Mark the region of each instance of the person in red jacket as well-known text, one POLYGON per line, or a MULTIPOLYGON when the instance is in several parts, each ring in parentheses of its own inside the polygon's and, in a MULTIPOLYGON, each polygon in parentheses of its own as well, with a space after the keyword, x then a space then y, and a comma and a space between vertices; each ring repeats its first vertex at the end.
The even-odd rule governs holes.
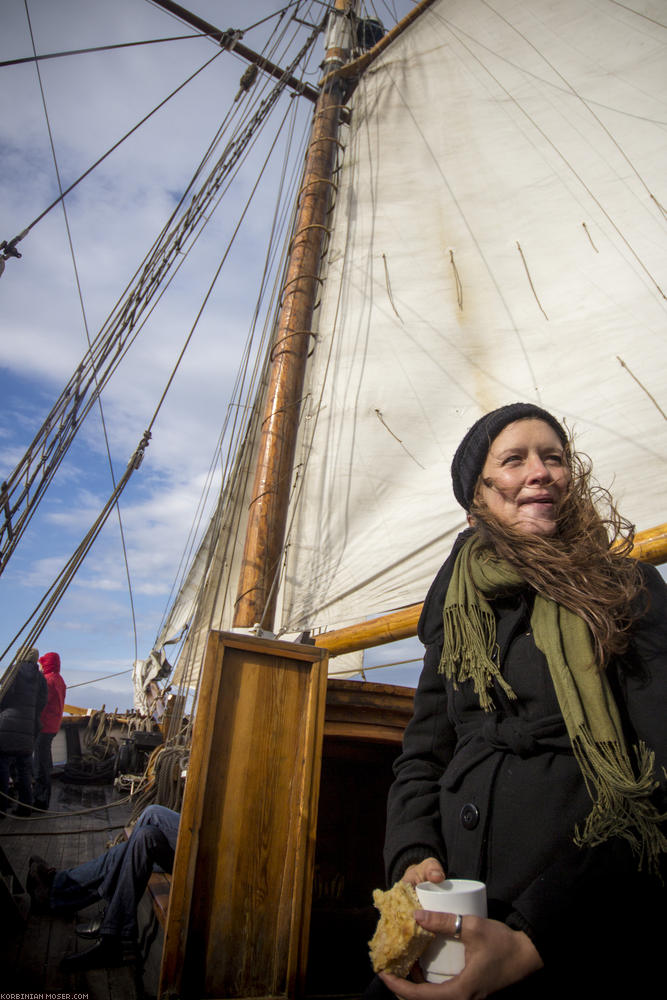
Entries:
POLYGON ((36 809, 47 810, 50 803, 51 787, 52 756, 51 749, 53 740, 60 727, 63 715, 66 685, 60 673, 60 658, 57 652, 49 652, 39 657, 39 664, 46 681, 48 692, 47 702, 41 714, 41 731, 36 737, 33 759, 34 785, 34 805, 36 809))

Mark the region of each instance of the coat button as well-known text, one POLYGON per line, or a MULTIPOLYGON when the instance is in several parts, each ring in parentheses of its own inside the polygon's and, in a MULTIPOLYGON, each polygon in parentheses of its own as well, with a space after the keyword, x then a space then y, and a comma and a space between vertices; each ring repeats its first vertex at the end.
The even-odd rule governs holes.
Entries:
POLYGON ((461 808, 460 818, 462 826, 468 830, 473 830, 478 826, 480 817, 478 808, 473 803, 467 803, 461 808))

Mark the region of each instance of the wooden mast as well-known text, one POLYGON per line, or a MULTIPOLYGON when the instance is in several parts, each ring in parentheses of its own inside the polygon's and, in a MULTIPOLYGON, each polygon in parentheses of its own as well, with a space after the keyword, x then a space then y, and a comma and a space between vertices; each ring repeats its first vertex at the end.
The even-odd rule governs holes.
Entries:
MULTIPOLYGON (((343 91, 341 82, 334 76, 322 88, 315 108, 313 126, 305 163, 304 174, 272 351, 268 388, 262 422, 261 436, 234 619, 234 627, 251 627, 256 624, 271 631, 274 622, 276 595, 275 579, 279 571, 284 537, 306 363, 311 341, 312 318, 319 284, 320 261, 327 232, 327 215, 330 207, 343 91)), ((346 47, 340 40, 351 0, 336 0, 324 64, 325 74, 331 74, 345 63, 346 47)))
MULTIPOLYGON (((276 642, 263 638, 213 632, 209 633, 175 857, 159 985, 159 998, 292 998, 303 993, 306 974, 327 679, 327 652, 310 645, 276 642)), ((271 368, 234 625, 272 624, 275 602, 270 590, 283 545, 300 404, 334 169, 342 89, 336 81, 321 90, 316 107, 271 358, 271 368)), ((330 70, 344 63, 346 47, 334 41, 347 35, 349 0, 337 0, 330 19, 325 68, 330 70)))

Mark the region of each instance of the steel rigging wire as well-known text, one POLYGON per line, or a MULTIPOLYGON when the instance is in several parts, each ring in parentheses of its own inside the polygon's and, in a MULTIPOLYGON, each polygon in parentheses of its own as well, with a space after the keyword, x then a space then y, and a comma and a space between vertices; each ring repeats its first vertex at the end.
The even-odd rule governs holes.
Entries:
MULTIPOLYGON (((89 350, 92 346, 89 328, 71 232, 66 204, 62 197, 62 184, 40 68, 37 59, 37 53, 28 4, 28 0, 24 0, 27 22, 35 61, 35 66, 57 182, 61 197, 62 208, 78 296, 81 309, 84 328, 89 350)), ((136 659, 138 655, 137 627, 132 586, 120 506, 116 505, 120 537, 128 589, 136 659)), ((112 486, 115 490, 116 484, 106 423, 101 397, 97 398, 112 486)))
MULTIPOLYGON (((283 234, 291 232, 294 219, 294 204, 302 172, 295 164, 305 157, 306 136, 301 139, 300 156, 292 158, 293 174, 288 183, 284 169, 277 197, 271 238, 253 321, 237 382, 230 401, 220 443, 222 443, 231 419, 226 458, 221 473, 222 490, 220 499, 199 549, 200 554, 205 551, 205 538, 221 539, 224 552, 217 546, 211 546, 205 554, 204 567, 198 575, 198 583, 192 603, 196 610, 179 636, 171 639, 177 627, 166 618, 175 588, 171 592, 153 650, 169 644, 178 646, 175 675, 178 681, 178 694, 184 698, 186 689, 190 690, 193 702, 197 701, 199 686, 197 651, 198 635, 223 624, 215 615, 227 599, 230 580, 228 573, 221 579, 211 580, 210 571, 215 563, 229 564, 238 545, 241 523, 240 508, 232 499, 243 492, 244 477, 248 474, 245 445, 252 448, 253 426, 258 414, 247 402, 256 396, 260 382, 264 376, 280 291, 283 286, 287 255, 287 240, 283 234), (248 362, 268 273, 276 275, 259 348, 255 353, 255 362, 251 377, 247 379, 248 362), (279 267, 275 265, 274 258, 281 240, 283 245, 279 267), (208 603, 201 598, 208 589, 215 598, 208 603), (247 413, 247 419, 241 423, 242 412, 247 413)), ((180 565, 185 566, 179 593, 187 587, 191 567, 190 556, 195 542, 192 534, 188 559, 185 554, 180 565)), ((289 162, 286 152, 284 166, 289 162)))
MULTIPOLYGON (((86 358, 59 400, 62 408, 55 407, 24 459, 27 486, 23 494, 24 499, 37 474, 30 467, 37 443, 42 443, 43 458, 52 462, 46 467, 52 476, 74 434, 102 388, 137 334, 123 342, 120 335, 127 326, 127 322, 119 329, 113 327, 100 348, 100 334, 89 353, 91 361, 94 352, 104 361, 115 347, 109 366, 100 378, 89 399, 85 398, 93 379, 83 386, 86 358), (49 437, 57 416, 59 420, 58 434, 53 440, 49 437), (68 401, 73 399, 73 405, 67 410, 68 401)), ((284 89, 284 83, 281 79, 236 138, 228 143, 204 185, 177 226, 165 236, 169 223, 149 254, 149 265, 157 263, 157 272, 165 270, 163 258, 158 258, 157 251, 163 244, 163 254, 178 252, 182 255, 184 243, 189 239, 192 246, 206 223, 205 218, 196 236, 192 235, 213 201, 217 204, 228 183, 233 170, 242 162, 243 155, 284 89)), ((99 517, 33 614, 32 619, 45 607, 25 642, 33 642, 53 612, 68 583, 82 562, 135 468, 139 466, 150 437, 147 431, 128 465, 125 473, 99 517)), ((139 298, 136 285, 124 305, 115 309, 112 315, 120 315, 120 322, 127 319, 129 305, 135 304, 130 317, 136 323, 139 298)), ((285 72, 285 77, 295 69, 311 48, 322 26, 312 31, 307 41, 285 72)), ((155 275, 148 265, 143 268, 138 288, 147 283, 149 291, 156 292, 155 275)), ((22 629, 3 653, 3 658, 21 633, 22 629)), ((46 473, 39 485, 41 493, 45 487, 46 473)), ((4 528, 9 535, 12 526, 6 521, 4 528)), ((21 476, 15 473, 13 483, 21 482, 21 476)), ((15 532, 10 540, 15 544, 17 540, 15 532)), ((94 376, 99 364, 91 369, 94 376)), ((9 495, 8 487, 5 492, 5 501, 9 495)), ((107 322, 100 333, 109 327, 107 322)))
POLYGON ((286 88, 287 77, 293 74, 312 47, 323 26, 318 26, 311 33, 281 78, 246 123, 228 143, 202 186, 170 230, 170 226, 183 206, 183 198, 135 275, 133 281, 93 341, 92 345, 36 435, 23 458, 0 488, 0 507, 5 519, 0 525, 0 573, 8 561, 75 435, 94 403, 136 338, 147 318, 146 311, 154 307, 183 261, 183 256, 206 224, 208 213, 241 163, 246 151, 286 88))

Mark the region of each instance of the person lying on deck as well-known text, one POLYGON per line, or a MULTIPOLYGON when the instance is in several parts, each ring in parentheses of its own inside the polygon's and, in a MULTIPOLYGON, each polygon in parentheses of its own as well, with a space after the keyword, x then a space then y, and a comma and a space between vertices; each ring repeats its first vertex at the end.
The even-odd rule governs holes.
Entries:
POLYGON ((85 908, 101 898, 107 901, 104 917, 76 931, 82 936, 97 937, 95 944, 82 952, 66 955, 60 963, 64 972, 118 965, 134 959, 137 930, 137 909, 155 866, 171 874, 173 866, 180 814, 161 805, 150 805, 142 812, 127 841, 117 844, 95 859, 69 869, 58 871, 37 855, 30 858, 27 886, 35 911, 63 915, 85 908))

